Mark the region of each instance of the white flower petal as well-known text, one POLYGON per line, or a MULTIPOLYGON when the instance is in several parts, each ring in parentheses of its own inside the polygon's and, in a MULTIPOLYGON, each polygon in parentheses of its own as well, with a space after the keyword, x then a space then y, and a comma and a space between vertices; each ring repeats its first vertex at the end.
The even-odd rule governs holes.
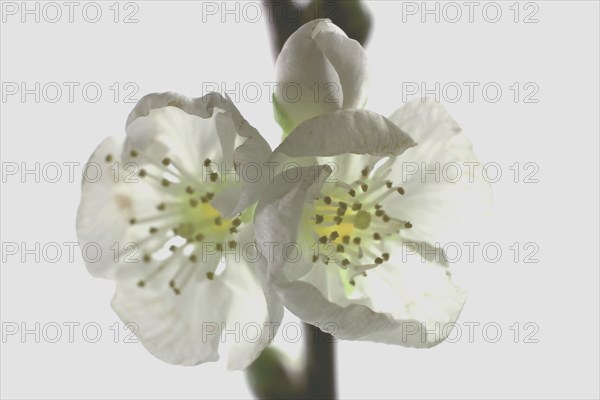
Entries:
POLYGON ((224 271, 217 279, 224 281, 231 292, 231 306, 226 323, 227 329, 240 334, 236 336, 232 335, 226 336, 229 348, 228 357, 228 368, 232 370, 244 369, 255 360, 272 340, 283 317, 283 306, 278 296, 266 286, 266 261, 261 258, 254 241, 253 229, 249 226, 240 233, 240 242, 234 254, 226 255, 227 265, 224 271))
MULTIPOLYGON (((227 329, 240 333, 236 339, 228 341, 229 347, 228 368, 234 370, 244 369, 256 359, 262 351, 272 340, 283 317, 283 307, 280 300, 273 292, 263 295, 263 288, 256 271, 261 268, 255 263, 249 262, 242 257, 238 263, 230 263, 218 279, 223 279, 232 292, 230 312, 227 319, 227 329)), ((259 261, 264 263, 264 259, 259 261)))
POLYGON ((121 263, 116 274, 117 289, 112 304, 119 317, 126 323, 132 323, 136 329, 135 334, 149 351, 161 360, 172 364, 189 365, 219 360, 219 343, 226 343, 228 350, 228 369, 243 369, 253 362, 273 338, 283 314, 283 307, 275 293, 265 293, 262 283, 266 274, 264 262, 247 248, 253 249, 251 228, 248 224, 240 233, 237 249, 224 252, 223 261, 219 252, 207 251, 191 263, 189 257, 182 254, 176 255, 166 264, 161 261, 149 263, 121 263), (220 263, 225 263, 225 268, 222 273, 216 272, 210 280, 207 272, 215 271, 220 263), (180 290, 176 294, 169 281, 175 279, 180 290))
MULTIPOLYGON (((414 337, 410 345, 414 347, 430 347, 443 341, 452 331, 452 325, 458 319, 466 298, 466 292, 453 284, 447 266, 436 263, 435 256, 431 256, 432 246, 422 242, 420 249, 427 249, 428 258, 417 252, 408 256, 402 253, 399 241, 390 252, 398 255, 387 262, 368 272, 368 277, 358 277, 356 281, 357 290, 363 293, 369 301, 369 307, 374 311, 386 313, 396 321, 401 322, 400 326, 406 329, 418 328, 419 337, 414 337), (413 323, 413 327, 406 326, 409 321, 417 322, 425 327, 417 326, 413 323)), ((374 332, 368 335, 368 340, 387 343, 404 345, 405 333, 395 328, 388 331, 374 332)))
POLYGON ((321 114, 345 108, 357 108, 364 104, 366 97, 367 68, 366 55, 359 43, 349 38, 342 30, 326 19, 311 21, 303 25, 288 38, 281 51, 276 62, 276 73, 278 85, 274 97, 276 114, 280 115, 282 126, 287 133, 303 121, 321 114))
POLYGON ((405 189, 406 195, 389 199, 382 204, 397 217, 411 222, 414 227, 403 235, 408 240, 428 241, 432 243, 442 240, 449 239, 448 235, 458 226, 474 222, 488 211, 491 200, 490 186, 483 177, 481 165, 475 155, 471 144, 457 123, 440 104, 430 100, 423 102, 416 100, 407 104, 395 112, 389 119, 410 135, 419 144, 398 157, 392 167, 390 178, 405 189))
POLYGON ((361 108, 366 101, 367 94, 368 72, 368 63, 366 54, 360 43, 355 40, 349 38, 339 27, 327 20, 322 20, 315 28, 312 35, 317 45, 334 68, 338 75, 343 95, 343 108, 361 108))
POLYGON ((242 188, 237 202, 213 201, 214 206, 226 217, 239 213, 258 199, 261 189, 266 182, 267 174, 263 169, 271 151, 267 142, 242 116, 231 100, 216 93, 211 93, 201 98, 192 99, 173 93, 163 93, 144 96, 130 114, 127 124, 128 141, 126 143, 125 158, 131 149, 151 154, 153 159, 169 158, 185 169, 187 173, 206 179, 210 170, 202 163, 209 158, 222 176, 238 173, 238 181, 242 188), (249 168, 261 168, 260 173, 245 174, 249 168))
POLYGON ((280 246, 296 242, 297 231, 304 204, 309 196, 316 191, 332 170, 327 166, 316 167, 299 167, 300 178, 296 181, 290 181, 280 174, 275 177, 272 183, 268 185, 255 210, 254 230, 257 242, 261 249, 262 254, 269 254, 268 258, 273 258, 273 262, 269 261, 267 281, 269 287, 274 279, 280 279, 285 262, 284 256, 280 248, 271 254, 265 244, 274 243, 280 246))
POLYGON ((151 281, 142 288, 137 286, 142 270, 136 267, 133 271, 121 270, 117 279, 116 292, 112 302, 113 308, 124 323, 131 323, 136 330, 135 334, 146 348, 156 357, 170 364, 185 365, 193 365, 203 362, 219 360, 218 350, 220 341, 221 324, 225 322, 230 308, 233 294, 222 279, 208 280, 205 276, 198 274, 178 296, 164 281, 151 281))
POLYGON ((88 271, 96 277, 113 278, 115 268, 115 253, 119 258, 128 243, 136 242, 140 237, 146 236, 146 232, 141 232, 136 227, 132 227, 129 222, 132 217, 142 215, 150 215, 156 212, 154 205, 159 203, 161 196, 153 187, 138 179, 137 175, 131 176, 135 166, 123 163, 120 157, 124 141, 110 136, 100 144, 91 156, 86 166, 86 173, 82 182, 82 193, 76 221, 77 235, 88 271))
POLYGON ((304 157, 311 156, 324 157, 340 155, 348 153, 378 155, 399 155, 415 144, 411 137, 382 115, 365 110, 346 109, 327 114, 305 121, 294 130, 273 153, 281 152, 293 157, 304 157))

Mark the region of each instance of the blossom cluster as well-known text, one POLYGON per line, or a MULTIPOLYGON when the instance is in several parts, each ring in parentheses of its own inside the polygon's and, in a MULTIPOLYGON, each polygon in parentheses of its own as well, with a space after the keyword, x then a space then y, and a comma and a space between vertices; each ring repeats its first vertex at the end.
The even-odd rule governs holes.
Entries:
MULTIPOLYGON (((283 140, 274 150, 228 98, 214 92, 195 99, 171 92, 150 94, 141 98, 126 120, 126 136, 105 138, 88 160, 102 170, 94 182, 83 180, 76 232, 81 243, 93 242, 106 249, 98 261, 86 262, 90 274, 117 282, 112 307, 123 321, 135 323, 137 338, 153 355, 169 363, 188 365, 219 359, 220 335, 202 336, 206 321, 221 325, 280 324, 285 307, 302 320, 313 325, 335 324, 337 339, 370 341, 414 347, 430 347, 444 340, 451 332, 438 328, 456 322, 465 301, 465 291, 452 282, 446 256, 428 257, 431 248, 472 216, 484 212, 489 200, 489 185, 471 165, 477 161, 471 145, 458 124, 440 104, 431 100, 409 102, 387 117, 365 108, 367 96, 368 66, 365 50, 329 20, 314 20, 300 27, 286 42, 276 62, 277 88, 273 95, 274 117, 283 132, 283 140), (416 165, 452 164, 460 168, 459 179, 423 181, 416 176, 405 178, 401 168, 408 163, 416 165), (115 243, 133 243, 140 262, 128 263, 113 257, 110 248, 115 243), (259 257, 223 258, 221 254, 243 248, 249 243, 256 244, 259 257), (300 256, 291 263, 285 252, 272 252, 271 243, 293 243, 300 256), (417 244, 427 262, 406 260, 402 250, 405 243, 417 244), (292 101, 279 89, 291 82, 300 87, 301 98, 292 101), (337 90, 316 97, 311 87, 333 83, 337 90), (128 181, 127 163, 136 163, 134 184, 128 181), (207 253, 205 243, 218 244, 207 253)), ((255 360, 274 336, 262 331, 251 341, 228 341, 228 367, 242 370, 255 360)))

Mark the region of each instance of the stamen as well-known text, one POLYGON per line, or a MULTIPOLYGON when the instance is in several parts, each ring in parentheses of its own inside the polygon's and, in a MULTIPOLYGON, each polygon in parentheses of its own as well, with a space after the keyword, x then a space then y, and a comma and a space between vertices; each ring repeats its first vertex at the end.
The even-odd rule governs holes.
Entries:
POLYGON ((161 213, 141 218, 137 218, 133 217, 129 219, 129 224, 131 225, 135 225, 159 220, 164 219, 175 216, 177 212, 173 211, 174 212, 165 213, 161 213))
POLYGON ((336 187, 339 188, 343 189, 347 191, 349 191, 353 189, 352 186, 346 183, 341 181, 337 181, 335 184, 336 187))

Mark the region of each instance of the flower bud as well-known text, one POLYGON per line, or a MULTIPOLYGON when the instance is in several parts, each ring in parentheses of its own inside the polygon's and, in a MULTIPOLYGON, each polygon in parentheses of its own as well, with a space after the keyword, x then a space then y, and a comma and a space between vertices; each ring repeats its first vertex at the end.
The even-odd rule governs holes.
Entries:
POLYGON ((344 108, 361 108, 366 101, 367 59, 364 50, 358 42, 350 38, 338 27, 326 18, 307 22, 290 36, 284 45, 276 63, 277 86, 274 95, 274 105, 276 119, 286 135, 302 122, 322 114, 344 108))

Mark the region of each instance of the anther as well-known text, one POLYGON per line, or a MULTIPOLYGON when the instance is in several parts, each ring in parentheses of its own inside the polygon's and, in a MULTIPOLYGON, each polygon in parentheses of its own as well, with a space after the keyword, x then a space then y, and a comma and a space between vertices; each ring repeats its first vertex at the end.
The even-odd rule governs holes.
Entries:
POLYGON ((132 157, 136 157, 140 154, 135 150, 131 150, 130 152, 130 156, 132 157))
POLYGON ((131 218, 129 221, 130 224, 133 225, 136 223, 136 219, 135 218, 131 218))
POLYGON ((152 234, 156 233, 158 230, 158 229, 154 227, 150 227, 149 229, 149 233, 152 234))
POLYGON ((209 271, 209 272, 206 273, 206 277, 210 280, 213 280, 214 278, 214 272, 209 271))
POLYGON ((204 240, 204 235, 200 233, 199 233, 195 235, 195 240, 199 242, 202 242, 200 241, 204 240))
POLYGON ((232 240, 228 242, 228 245, 229 249, 235 249, 237 245, 237 242, 233 240, 232 240))
POLYGON ((405 190, 401 187, 399 187, 398 189, 397 187, 397 191, 400 195, 404 195, 405 194, 405 190))
POLYGON ((361 176, 363 177, 367 177, 369 173, 369 169, 370 168, 366 167, 365 168, 361 170, 361 176))
POLYGON ((339 208, 342 209, 346 210, 348 207, 347 203, 346 203, 342 201, 340 201, 339 203, 338 201, 339 208))
POLYGON ((109 155, 106 155, 105 160, 107 162, 111 162, 113 160, 113 156, 111 154, 107 154, 109 155))
POLYGON ((325 196, 323 200, 326 205, 330 205, 332 202, 332 201, 331 197, 327 196, 325 196))
POLYGON ((339 253, 343 253, 345 251, 345 247, 341 244, 338 244, 336 248, 336 251, 339 253))
POLYGON ((151 260, 151 256, 147 254, 146 253, 143 257, 143 261, 146 263, 149 263, 151 260))
POLYGON ((171 182, 165 178, 164 177, 161 181, 162 186, 167 187, 169 186, 171 182))
POLYGON ((385 223, 386 221, 386 223, 390 221, 392 219, 386 214, 384 214, 382 218, 385 223))
POLYGON ((140 169, 140 172, 139 170, 138 176, 142 177, 142 178, 146 176, 147 174, 146 170, 144 169, 140 169))
POLYGON ((209 177, 211 182, 216 182, 219 176, 218 173, 214 172, 209 175, 209 177))
POLYGON ((368 185, 364 183, 362 185, 361 183, 361 187, 360 185, 362 191, 365 192, 367 192, 368 188, 368 185))
POLYGON ((232 225, 238 227, 236 226, 240 226, 241 222, 241 219, 240 218, 236 218, 232 221, 232 225))
POLYGON ((382 264, 384 260, 380 257, 376 257, 378 258, 375 258, 374 262, 377 264, 382 264))
POLYGON ((341 265, 345 267, 346 266, 350 264, 350 261, 348 259, 344 259, 341 261, 341 265))
POLYGON ((186 188, 186 192, 189 194, 193 194, 194 193, 194 189, 190 186, 187 186, 186 188))
POLYGON ((195 254, 191 254, 189 258, 191 262, 195 263, 197 260, 197 256, 195 254))
POLYGON ((177 249, 178 248, 174 245, 171 245, 169 248, 169 249, 171 252, 175 252, 177 249))
POLYGON ((410 222, 406 222, 404 226, 404 227, 408 229, 412 228, 412 224, 410 222))
POLYGON ((373 238, 376 240, 381 240, 381 236, 380 234, 376 232, 376 233, 373 234, 373 238))
POLYGON ((172 161, 168 158, 165 158, 162 160, 162 164, 165 166, 169 166, 171 162, 172 161))
POLYGON ((324 219, 323 215, 316 214, 318 215, 315 216, 316 222, 315 220, 316 224, 318 224, 322 223, 324 219))
POLYGON ((196 207, 198 203, 199 202, 195 199, 193 198, 192 197, 189 201, 190 206, 192 207, 196 207))
POLYGON ((357 211, 361 209, 362 208, 362 204, 358 202, 355 202, 352 206, 352 210, 355 211, 357 211))
POLYGON ((361 238, 360 237, 356 237, 353 239, 353 243, 357 245, 360 245, 361 241, 361 238))
POLYGON ((350 189, 352 190, 348 191, 348 193, 351 197, 355 197, 356 195, 356 191, 354 189, 350 189))
POLYGON ((390 257, 389 253, 384 253, 383 252, 382 257, 385 260, 383 261, 388 261, 390 257))
POLYGON ((312 262, 315 263, 318 261, 318 257, 317 255, 313 255, 312 258, 312 262))
POLYGON ((386 187, 389 189, 391 189, 393 185, 393 182, 388 180, 387 182, 386 180, 386 187))
POLYGON ((217 217, 214 219, 214 223, 219 226, 222 225, 222 219, 221 217, 217 217))
POLYGON ((350 238, 351 240, 350 236, 346 235, 344 237, 343 235, 342 242, 345 244, 349 244, 350 242, 350 238))
POLYGON ((142 288, 145 287, 145 282, 143 280, 139 280, 137 284, 137 286, 142 288))
POLYGON ((166 207, 165 203, 161 203, 157 205, 157 209, 160 211, 163 211, 166 207))
POLYGON ((328 241, 328 240, 327 236, 322 236, 319 238, 319 242, 322 244, 326 244, 328 241))
POLYGON ((204 163, 204 166, 208 167, 212 162, 211 160, 207 158, 206 160, 205 158, 203 165, 204 163))

